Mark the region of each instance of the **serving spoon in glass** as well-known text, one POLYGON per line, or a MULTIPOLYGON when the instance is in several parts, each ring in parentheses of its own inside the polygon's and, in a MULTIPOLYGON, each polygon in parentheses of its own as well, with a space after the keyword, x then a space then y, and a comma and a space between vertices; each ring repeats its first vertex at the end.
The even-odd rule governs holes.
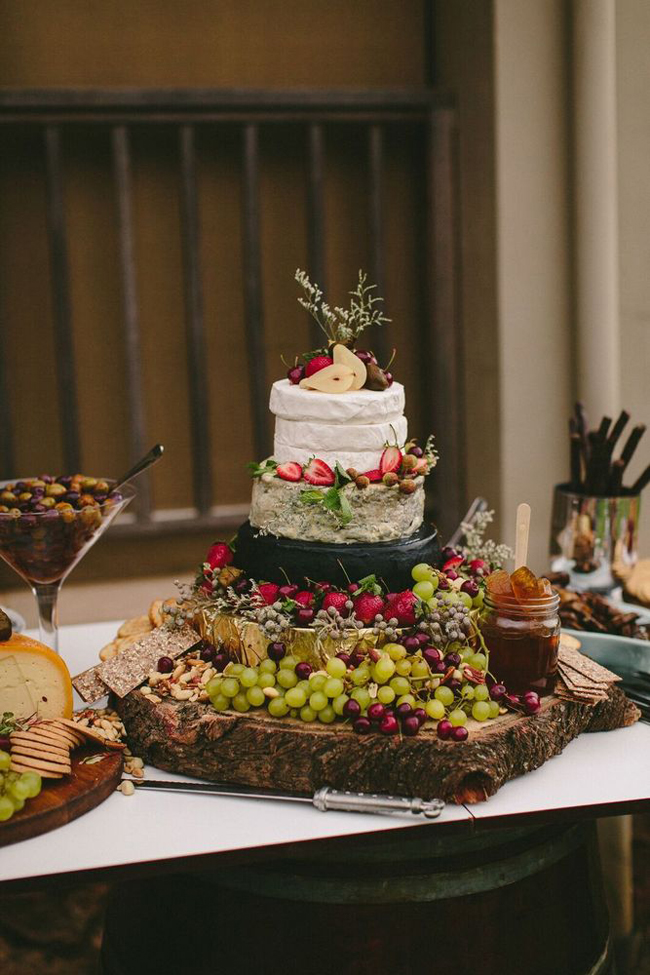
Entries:
POLYGON ((156 444, 147 454, 140 459, 137 463, 118 479, 112 490, 117 491, 125 484, 155 464, 162 456, 164 452, 164 446, 161 444, 156 444))

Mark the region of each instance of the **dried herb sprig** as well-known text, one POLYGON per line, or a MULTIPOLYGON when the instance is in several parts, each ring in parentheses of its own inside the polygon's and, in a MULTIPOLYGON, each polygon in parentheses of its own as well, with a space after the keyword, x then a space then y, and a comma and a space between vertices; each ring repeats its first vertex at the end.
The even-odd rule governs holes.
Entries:
POLYGON ((333 310, 323 299, 323 293, 316 283, 312 283, 306 272, 296 269, 295 279, 301 286, 304 292, 304 297, 299 297, 298 301, 312 316, 326 336, 329 344, 339 343, 350 346, 366 328, 372 325, 380 325, 392 321, 383 314, 379 306, 383 303, 383 298, 372 293, 377 285, 367 285, 367 274, 360 270, 356 289, 350 293, 351 299, 349 310, 337 306, 333 310))

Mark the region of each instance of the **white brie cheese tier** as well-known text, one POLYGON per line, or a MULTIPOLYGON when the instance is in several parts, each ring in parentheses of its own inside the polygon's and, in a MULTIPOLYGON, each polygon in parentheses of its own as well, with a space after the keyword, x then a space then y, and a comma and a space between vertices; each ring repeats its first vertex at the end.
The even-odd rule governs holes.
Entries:
POLYGON ((407 438, 408 428, 406 418, 403 414, 405 399, 403 385, 395 383, 386 391, 363 390, 334 394, 302 389, 285 379, 272 385, 269 407, 276 417, 273 457, 279 464, 294 460, 304 465, 314 455, 332 467, 338 461, 344 469, 352 467, 361 473, 377 468, 384 446, 388 443, 402 446, 407 438))
POLYGON ((420 528, 424 517, 424 477, 415 479, 416 489, 412 494, 402 493, 397 486, 389 487, 379 483, 371 484, 362 490, 350 483, 343 490, 350 505, 352 517, 347 525, 342 525, 335 514, 318 504, 306 504, 300 500, 304 490, 326 492, 328 488, 318 488, 303 482, 288 482, 277 477, 255 479, 249 521, 253 527, 263 532, 286 538, 329 543, 378 542, 400 539, 411 535, 420 528))

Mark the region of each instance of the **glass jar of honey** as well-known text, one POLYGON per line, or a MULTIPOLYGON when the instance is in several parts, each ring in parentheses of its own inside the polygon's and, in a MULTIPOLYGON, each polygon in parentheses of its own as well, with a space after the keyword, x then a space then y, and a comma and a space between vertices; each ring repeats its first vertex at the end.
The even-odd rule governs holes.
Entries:
POLYGON ((488 589, 485 595, 484 605, 479 622, 481 632, 489 652, 489 672, 512 693, 521 694, 533 689, 542 695, 551 693, 555 686, 560 635, 559 600, 557 593, 550 595, 526 599, 490 594, 488 589))

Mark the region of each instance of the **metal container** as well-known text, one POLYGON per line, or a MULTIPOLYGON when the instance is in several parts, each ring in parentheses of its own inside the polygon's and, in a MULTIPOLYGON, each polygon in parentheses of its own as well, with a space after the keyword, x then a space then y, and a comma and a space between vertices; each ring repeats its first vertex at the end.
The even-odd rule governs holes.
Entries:
POLYGON ((554 488, 550 546, 551 566, 554 571, 568 572, 571 588, 607 593, 617 586, 617 568, 628 569, 636 563, 638 556, 637 545, 640 495, 609 497, 590 496, 573 492, 569 485, 563 484, 554 488))

